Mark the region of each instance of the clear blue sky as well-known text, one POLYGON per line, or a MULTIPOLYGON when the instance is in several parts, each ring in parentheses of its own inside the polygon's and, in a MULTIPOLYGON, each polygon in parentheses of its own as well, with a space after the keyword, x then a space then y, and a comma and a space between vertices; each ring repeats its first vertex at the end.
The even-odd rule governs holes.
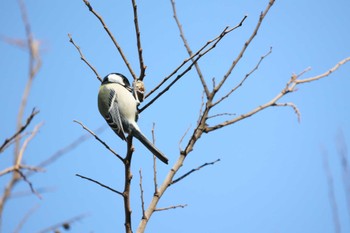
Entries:
MULTIPOLYGON (((341 232, 350 232, 350 214, 347 208, 342 166, 337 149, 337 135, 343 131, 346 146, 350 145, 349 63, 328 77, 316 82, 300 86, 297 92, 288 95, 280 102, 295 102, 301 113, 301 123, 290 108, 272 108, 224 129, 202 137, 182 167, 180 174, 200 165, 221 158, 220 162, 196 173, 169 189, 162 198, 159 207, 188 203, 186 208, 154 213, 146 232, 197 232, 284 233, 309 232, 328 233, 335 232, 326 174, 323 163, 322 147, 326 149, 329 166, 333 179, 341 232)), ((26 111, 28 115, 33 107, 41 109, 32 126, 44 120, 44 126, 27 149, 24 162, 34 166, 86 132, 72 120, 80 120, 92 130, 105 124, 98 112, 96 100, 99 83, 90 70, 80 59, 76 49, 69 43, 67 34, 71 33, 89 61, 94 65, 102 76, 117 71, 130 76, 117 51, 97 20, 80 0, 62 1, 28 0, 26 4, 33 33, 42 43, 43 66, 34 83, 26 111)), ((320 0, 276 1, 255 39, 225 87, 227 91, 253 68, 261 56, 273 46, 273 53, 265 59, 259 69, 244 86, 220 107, 216 112, 244 113, 268 101, 282 89, 292 73, 299 73, 309 66, 313 69, 303 77, 308 77, 322 73, 350 54, 350 3, 344 0, 330 1, 320 0)), ((91 139, 65 155, 42 173, 29 177, 35 188, 48 188, 41 201, 33 195, 10 199, 5 207, 2 232, 12 232, 30 208, 40 205, 23 227, 23 232, 36 232, 49 226, 83 213, 89 215, 72 225, 71 232, 124 232, 124 213, 121 197, 75 176, 76 172, 95 179, 122 191, 123 173, 121 164, 96 141, 91 139)), ((189 43, 195 50, 214 37, 226 26, 234 26, 247 14, 248 18, 242 27, 225 38, 218 48, 199 63, 207 80, 220 79, 252 31, 268 1, 179 1, 177 10, 189 43)), ((170 166, 158 164, 159 183, 177 159, 179 142, 187 128, 195 126, 201 101, 201 88, 194 69, 140 117, 139 124, 147 136, 151 136, 152 123, 156 123, 157 146, 170 158, 170 166)), ((146 88, 149 90, 183 61, 187 56, 173 18, 170 1, 138 1, 138 6, 144 58, 147 66, 146 88)), ((27 74, 27 54, 21 50, 0 41, 0 104, 1 108, 0 143, 15 131, 16 117, 27 74)), ((131 1, 92 1, 92 5, 104 18, 123 48, 133 67, 138 72, 138 61, 133 24, 131 1)), ((132 196, 133 226, 135 231, 141 217, 138 170, 142 167, 146 206, 152 196, 152 158, 137 141, 134 155, 132 196)), ((0 9, 1 35, 16 38, 24 38, 24 32, 17 1, 4 0, 0 9)), ((109 128, 99 135, 116 150, 123 154, 125 146, 109 128)), ((0 156, 1 170, 10 165, 12 153, 12 148, 0 156)), ((26 183, 16 186, 15 192, 28 191, 26 183)), ((0 177, 1 191, 11 176, 0 177)), ((226 119, 217 118, 213 123, 226 119)))

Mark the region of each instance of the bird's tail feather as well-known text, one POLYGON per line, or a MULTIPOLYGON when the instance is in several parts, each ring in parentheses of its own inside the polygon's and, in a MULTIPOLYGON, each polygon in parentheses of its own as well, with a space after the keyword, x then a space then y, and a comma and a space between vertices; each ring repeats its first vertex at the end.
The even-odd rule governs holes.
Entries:
POLYGON ((159 159, 163 162, 167 164, 168 164, 168 158, 152 144, 140 131, 133 126, 131 127, 132 135, 135 137, 150 151, 159 159))

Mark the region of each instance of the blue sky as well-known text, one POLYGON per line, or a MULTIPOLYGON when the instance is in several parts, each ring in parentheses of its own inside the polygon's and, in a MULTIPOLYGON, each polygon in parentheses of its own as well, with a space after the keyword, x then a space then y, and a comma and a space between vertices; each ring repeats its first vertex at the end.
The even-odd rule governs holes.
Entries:
MULTIPOLYGON (((343 172, 337 148, 337 135, 342 131, 346 145, 350 145, 349 63, 327 78, 300 86, 297 91, 283 98, 280 102, 294 102, 301 112, 301 123, 290 108, 270 108, 236 124, 203 136, 185 162, 178 175, 207 162, 221 158, 220 162, 195 173, 169 189, 162 198, 159 207, 188 203, 186 208, 154 213, 145 232, 267 232, 293 233, 298 232, 335 232, 332 211, 328 194, 329 190, 321 149, 326 149, 329 168, 332 175, 341 231, 350 232, 350 217, 343 180, 343 172)), ((92 130, 105 124, 98 112, 96 103, 99 84, 90 69, 81 61, 75 48, 69 43, 67 33, 71 34, 87 58, 103 76, 111 72, 119 72, 131 77, 114 46, 95 17, 89 12, 82 1, 55 1, 31 0, 26 2, 33 33, 42 43, 43 66, 33 85, 26 112, 27 116, 34 106, 40 110, 31 127, 43 120, 44 125, 27 150, 24 160, 26 164, 36 165, 86 132, 72 120, 80 120, 92 130)), ((246 84, 218 108, 215 112, 245 113, 268 101, 281 91, 293 73, 299 73, 308 67, 313 67, 303 78, 310 77, 324 72, 346 57, 350 56, 349 4, 346 0, 329 1, 297 1, 276 1, 254 40, 222 91, 222 95, 243 78, 272 46, 273 50, 246 84)), ((35 187, 49 189, 41 201, 33 195, 10 199, 5 207, 1 232, 12 232, 30 208, 39 206, 23 227, 23 232, 35 232, 80 214, 89 214, 72 225, 71 232, 122 232, 124 220, 123 203, 119 196, 75 176, 76 173, 93 178, 122 191, 123 179, 123 166, 95 140, 90 139, 46 168, 46 172, 29 177, 35 187)), ((218 47, 199 63, 208 82, 214 77, 219 81, 254 28, 260 13, 265 7, 268 1, 177 1, 177 10, 188 40, 194 51, 221 32, 225 26, 235 26, 245 15, 249 15, 243 26, 226 37, 218 47)), ((159 183, 177 159, 180 140, 186 130, 195 126, 201 102, 201 85, 193 69, 167 93, 140 116, 139 125, 146 135, 150 138, 153 122, 155 126, 157 145, 170 159, 170 166, 158 165, 159 183)), ((149 91, 187 57, 173 17, 170 1, 138 2, 138 7, 144 58, 147 66, 146 87, 149 91)), ((26 80, 28 62, 26 52, 0 41, 1 60, 0 103, 2 109, 0 142, 15 132, 16 115, 26 80)), ((135 71, 139 73, 131 1, 90 1, 94 8, 101 14, 121 45, 135 71)), ((153 194, 152 158, 140 143, 135 142, 136 151, 134 155, 132 196, 133 226, 135 232, 141 215, 138 171, 142 167, 146 206, 153 194)), ((15 38, 25 37, 17 1, 4 0, 0 12, 0 35, 15 38)), ((124 144, 109 128, 99 136, 121 154, 125 151, 124 144)), ((10 165, 12 153, 11 148, 1 155, 1 170, 10 165)), ((28 191, 28 186, 24 183, 17 186, 14 192, 28 191)), ((10 176, 0 177, 0 187, 4 187, 10 176)), ((213 124, 228 119, 223 117, 209 122, 213 124)))

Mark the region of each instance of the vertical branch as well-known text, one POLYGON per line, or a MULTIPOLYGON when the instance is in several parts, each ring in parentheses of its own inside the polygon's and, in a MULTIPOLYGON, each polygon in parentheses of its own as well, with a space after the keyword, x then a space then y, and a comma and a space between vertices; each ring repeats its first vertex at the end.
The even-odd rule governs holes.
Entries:
POLYGON ((128 233, 132 233, 132 224, 131 213, 132 213, 130 201, 130 189, 132 177, 131 166, 131 162, 133 151, 132 140, 132 136, 128 136, 127 139, 127 154, 124 160, 124 174, 125 178, 123 196, 124 203, 125 219, 125 232, 128 233))
MULTIPOLYGON (((156 162, 157 160, 155 155, 153 155, 153 168, 154 184, 154 193, 156 194, 158 191, 157 174, 157 165, 156 167, 157 163, 156 162)), ((152 132, 152 141, 155 146, 155 132, 154 134, 155 123, 153 123, 152 132)))
MULTIPOLYGON (((186 38, 181 24, 178 18, 175 5, 175 0, 171 0, 172 7, 173 11, 173 16, 175 20, 178 27, 180 33, 180 37, 182 38, 184 45, 188 53, 191 58, 192 62, 194 62, 194 58, 192 57, 193 53, 186 38)), ((205 80, 199 66, 197 62, 193 65, 195 65, 195 68, 200 79, 205 93, 208 98, 209 95, 209 90, 208 88, 205 80)))
MULTIPOLYGON (((33 37, 30 25, 27 14, 27 11, 23 0, 18 0, 19 7, 21 12, 22 21, 25 29, 27 47, 29 54, 29 59, 28 78, 22 97, 17 118, 16 126, 17 132, 20 132, 23 126, 22 124, 23 116, 27 103, 28 96, 29 96, 33 81, 37 74, 41 66, 41 59, 39 49, 39 42, 33 37)), ((2 196, 0 200, 0 228, 1 226, 1 222, 4 205, 11 194, 13 188, 18 181, 22 178, 19 170, 12 173, 12 178, 6 186, 2 196)), ((21 133, 18 133, 14 139, 14 164, 14 168, 18 163, 18 168, 22 161, 22 157, 20 155, 20 143, 21 133)))
POLYGON ((141 42, 139 25, 138 20, 137 8, 136 1, 134 0, 132 0, 134 17, 134 22, 136 35, 138 52, 139 61, 140 69, 140 73, 139 80, 141 80, 142 81, 145 76, 146 65, 145 67, 144 62, 144 60, 143 59, 141 42))
POLYGON ((217 92, 222 86, 230 75, 233 70, 236 66, 243 56, 246 50, 250 44, 257 34, 264 19, 267 14, 272 6, 274 4, 275 0, 270 0, 268 5, 264 11, 260 14, 260 17, 258 22, 253 32, 248 40, 244 43, 243 47, 240 52, 236 58, 232 63, 230 67, 224 76, 224 77, 220 82, 214 89, 215 92, 217 92))
POLYGON ((104 29, 107 33, 115 46, 116 47, 124 62, 128 69, 134 80, 137 80, 137 77, 132 68, 121 47, 106 24, 105 23, 103 19, 93 8, 88 0, 83 0, 83 1, 88 8, 90 12, 95 15, 95 17, 99 20, 102 25, 104 29))
MULTIPOLYGON (((31 88, 34 79, 41 66, 41 60, 39 50, 39 42, 34 39, 32 34, 31 29, 29 22, 25 5, 23 0, 18 0, 19 5, 22 19, 25 29, 27 44, 27 48, 29 52, 29 62, 28 79, 23 93, 21 102, 19 110, 17 117, 17 131, 22 127, 22 122, 24 111, 26 107, 28 98, 31 88)), ((15 141, 15 148, 14 152, 15 158, 19 151, 20 144, 20 140, 17 138, 15 141)))

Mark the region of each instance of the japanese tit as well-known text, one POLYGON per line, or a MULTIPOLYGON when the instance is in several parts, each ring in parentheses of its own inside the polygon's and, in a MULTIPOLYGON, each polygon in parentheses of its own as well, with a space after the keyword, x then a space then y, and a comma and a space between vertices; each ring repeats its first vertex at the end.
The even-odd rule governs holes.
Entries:
POLYGON ((114 132, 123 140, 126 140, 125 133, 130 134, 135 137, 151 152, 164 163, 168 164, 168 158, 160 151, 144 136, 136 122, 138 118, 138 111, 137 109, 138 101, 134 98, 133 93, 128 80, 124 75, 117 73, 111 73, 104 78, 99 89, 98 98, 98 108, 100 113, 114 132))

